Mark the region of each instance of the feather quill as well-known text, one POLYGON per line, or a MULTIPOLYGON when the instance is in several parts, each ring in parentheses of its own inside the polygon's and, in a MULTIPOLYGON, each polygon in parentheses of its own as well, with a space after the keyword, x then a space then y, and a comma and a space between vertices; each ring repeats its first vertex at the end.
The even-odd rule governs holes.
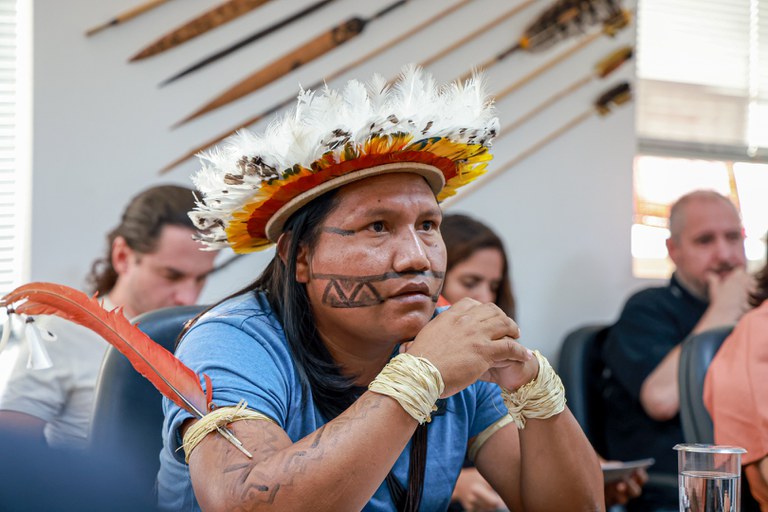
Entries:
MULTIPOLYGON (((212 396, 212 386, 209 376, 202 374, 206 384, 206 393, 202 388, 198 375, 179 360, 170 352, 156 343, 125 318, 120 307, 108 312, 103 308, 95 296, 91 298, 79 291, 59 284, 36 282, 18 287, 0 299, 0 307, 12 308, 15 313, 30 315, 55 315, 94 331, 126 356, 134 368, 147 379, 165 396, 197 418, 202 418, 208 411, 212 396)), ((251 454, 227 427, 216 425, 217 431, 245 455, 251 459, 251 454)))
POLYGON ((18 287, 0 300, 0 306, 8 307, 12 304, 16 313, 31 315, 55 315, 90 329, 102 337, 126 356, 135 369, 150 381, 161 393, 198 418, 202 417, 207 411, 211 391, 210 380, 205 376, 208 394, 203 391, 199 377, 167 350, 156 343, 125 318, 120 307, 110 311, 104 309, 96 298, 62 285, 37 282, 18 287))

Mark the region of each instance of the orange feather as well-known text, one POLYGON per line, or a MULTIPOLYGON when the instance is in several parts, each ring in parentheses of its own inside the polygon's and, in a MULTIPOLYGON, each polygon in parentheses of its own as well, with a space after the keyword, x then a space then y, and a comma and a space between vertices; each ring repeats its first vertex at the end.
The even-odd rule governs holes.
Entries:
POLYGON ((0 300, 0 307, 10 307, 18 302, 25 301, 13 307, 16 313, 31 315, 55 315, 94 331, 126 356, 134 368, 151 382, 161 393, 198 418, 206 414, 212 391, 209 376, 204 375, 208 394, 204 393, 198 375, 179 360, 170 352, 156 343, 125 318, 120 307, 107 312, 95 297, 91 298, 79 291, 59 284, 36 282, 18 287, 0 300))

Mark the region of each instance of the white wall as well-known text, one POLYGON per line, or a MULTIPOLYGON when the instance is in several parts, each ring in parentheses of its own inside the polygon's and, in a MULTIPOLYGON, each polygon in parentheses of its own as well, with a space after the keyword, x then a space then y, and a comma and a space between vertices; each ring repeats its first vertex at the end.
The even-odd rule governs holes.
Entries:
MULTIPOLYGON (((308 86, 430 17, 447 3, 443 0, 415 0, 368 26, 361 37, 236 103, 173 131, 168 127, 227 87, 322 31, 355 14, 368 16, 386 3, 336 0, 331 6, 187 78, 159 90, 157 83, 194 61, 311 2, 295 0, 272 1, 260 9, 169 52, 138 63, 127 63, 128 57, 172 27, 217 4, 218 0, 177 0, 88 39, 83 34, 86 29, 140 3, 140 0, 38 0, 34 1, 33 191, 31 278, 80 286, 92 260, 104 250, 104 234, 117 223, 120 211, 130 197, 147 186, 169 182, 186 184, 197 166, 191 161, 162 177, 157 170, 190 149, 296 92, 298 82, 308 86)), ((603 119, 593 116, 486 186, 448 206, 451 211, 464 211, 485 220, 503 235, 513 262, 513 277, 525 342, 553 356, 566 332, 584 323, 612 321, 629 292, 646 284, 631 278, 629 237, 632 214, 632 160, 635 149, 633 106, 629 103, 603 119)), ((351 77, 367 79, 374 70, 392 77, 404 63, 421 61, 515 5, 508 0, 473 0, 466 8, 331 82, 336 85, 351 77)), ((498 104, 503 125, 554 92, 589 73, 596 61, 613 49, 633 42, 634 26, 614 39, 603 37, 498 104)), ((594 81, 497 144, 492 170, 588 108, 593 100, 608 85, 634 76, 631 64, 604 81, 594 81)), ((533 6, 429 67, 441 81, 450 80, 511 45, 528 21, 551 2, 538 0, 533 6)), ((497 92, 574 43, 570 42, 543 53, 514 55, 489 70, 490 89, 497 92)), ((210 302, 252 280, 272 253, 244 257, 210 282, 202 300, 210 302)))

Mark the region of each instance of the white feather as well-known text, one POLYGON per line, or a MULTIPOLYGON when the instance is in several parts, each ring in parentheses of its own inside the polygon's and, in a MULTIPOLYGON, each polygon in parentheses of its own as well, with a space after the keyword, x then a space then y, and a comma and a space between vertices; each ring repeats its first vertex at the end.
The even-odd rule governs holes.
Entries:
POLYGON ((258 191, 264 177, 256 173, 245 173, 240 160, 257 161, 273 168, 282 176, 296 164, 308 168, 328 151, 338 154, 348 138, 356 144, 362 144, 373 135, 389 135, 401 132, 411 133, 416 140, 427 137, 444 137, 457 142, 471 142, 489 145, 498 127, 492 102, 487 95, 483 75, 475 74, 465 83, 438 87, 433 77, 417 66, 407 65, 393 85, 379 75, 374 75, 367 86, 353 79, 340 91, 325 87, 319 91, 300 90, 295 108, 291 112, 275 118, 260 135, 243 129, 216 148, 199 156, 203 168, 192 178, 202 197, 191 217, 203 231, 199 238, 216 248, 227 244, 224 229, 234 214, 247 205, 258 191))

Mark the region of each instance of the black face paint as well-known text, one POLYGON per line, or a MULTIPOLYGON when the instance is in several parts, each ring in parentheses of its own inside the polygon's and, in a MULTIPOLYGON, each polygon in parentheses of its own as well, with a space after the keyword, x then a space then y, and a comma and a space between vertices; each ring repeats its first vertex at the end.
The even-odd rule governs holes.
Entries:
MULTIPOLYGON (((394 279, 398 279, 409 276, 423 276, 438 279, 444 279, 445 272, 435 271, 410 271, 408 272, 389 272, 377 275, 361 276, 352 276, 340 274, 312 274, 312 279, 323 280, 328 280, 322 299, 322 303, 331 307, 340 308, 371 307, 383 303, 385 300, 377 288, 378 283, 394 279)), ((433 302, 437 302, 439 296, 439 292, 430 297, 433 302)))
POLYGON ((329 233, 336 234, 343 236, 350 236, 354 235, 354 231, 350 230, 346 230, 341 228, 333 227, 324 227, 323 226, 322 231, 329 233))

